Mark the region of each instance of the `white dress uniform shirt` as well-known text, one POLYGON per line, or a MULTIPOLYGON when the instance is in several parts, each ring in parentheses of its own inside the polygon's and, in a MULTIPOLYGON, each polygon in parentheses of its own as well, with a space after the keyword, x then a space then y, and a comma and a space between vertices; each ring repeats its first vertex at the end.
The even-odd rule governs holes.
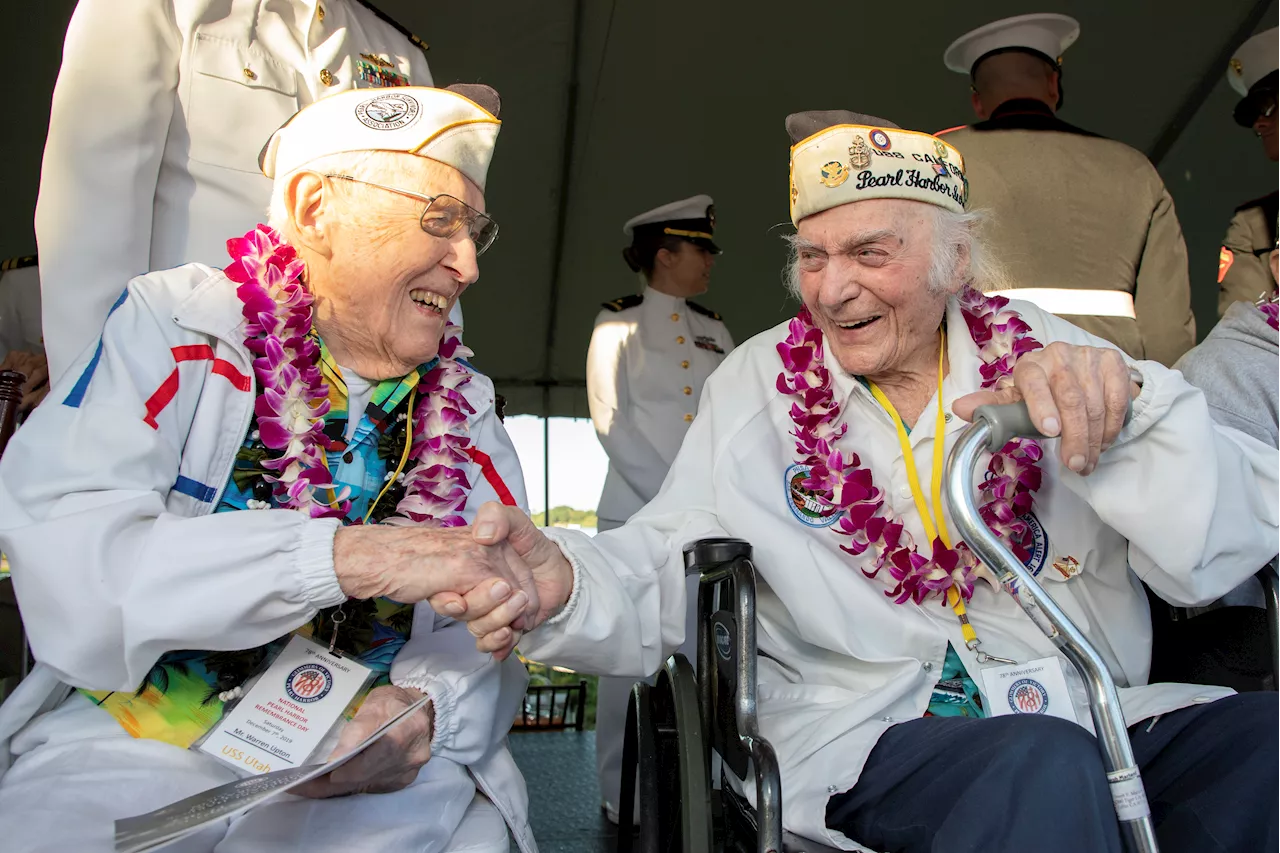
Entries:
POLYGON ((641 296, 626 297, 609 304, 597 317, 588 353, 587 388, 592 421, 610 462, 597 514, 605 530, 605 522, 622 523, 656 495, 695 415, 704 383, 734 346, 726 326, 713 311, 646 286, 641 296))
POLYGON ((40 283, 38 271, 33 257, 28 265, 22 265, 26 258, 17 258, 0 265, 0 361, 12 350, 40 353, 43 349, 40 310, 40 283))
POLYGON ((372 85, 360 78, 366 54, 391 66, 386 69, 413 85, 433 85, 425 55, 397 29, 352 0, 80 0, 71 19, 53 101, 36 215, 46 344, 51 378, 57 380, 82 350, 96 342, 109 309, 132 276, 196 261, 221 269, 227 261, 225 242, 265 220, 272 183, 258 171, 258 155, 270 136, 301 107, 331 93, 372 85))
MULTIPOLYGON (((824 825, 827 800, 855 784, 868 754, 887 727, 924 715, 950 643, 981 687, 981 667, 965 645, 953 610, 932 599, 921 605, 894 605, 883 582, 863 576, 866 562, 839 549, 845 540, 830 529, 807 526, 793 513, 783 474, 796 460, 788 397, 774 387, 782 365, 774 347, 788 332, 784 323, 748 341, 710 378, 696 419, 658 497, 621 528, 592 538, 569 530, 547 530, 574 566, 573 596, 558 616, 521 640, 525 655, 584 671, 640 676, 656 670, 666 654, 684 640, 686 597, 682 546, 705 536, 735 536, 752 542, 758 576, 758 695, 761 732, 776 748, 782 771, 785 828, 843 849, 865 849, 824 825)), ((1218 687, 1147 683, 1152 635, 1142 580, 1170 602, 1189 605, 1210 601, 1236 586, 1276 553, 1280 453, 1247 435, 1214 424, 1203 396, 1177 373, 1152 362, 1137 362, 1145 380, 1131 420, 1088 478, 1072 473, 1057 461, 1057 441, 1045 441, 1044 482, 1035 496, 1033 525, 1044 551, 1031 565, 1048 591, 1098 649, 1115 677, 1128 723, 1230 693, 1218 687), (1080 560, 1081 572, 1067 581, 1051 565, 1067 554, 1080 560)), ((865 387, 826 357, 849 432, 837 447, 857 452, 918 544, 926 541, 893 423, 865 387)), ((986 651, 1021 661, 1054 656, 1056 650, 1009 596, 980 583, 967 611, 986 651)), ((979 355, 968 333, 948 335, 949 374, 942 389, 945 413, 957 398, 979 389, 979 355)), ((1039 341, 1106 346, 1087 333, 1024 302, 1013 301, 1039 341)), ((935 396, 909 434, 921 483, 929 483, 938 401, 935 396)), ((1065 658, 1059 656, 1083 725, 1090 724, 1083 684, 1065 658)), ((953 299, 947 311, 951 330, 968 328, 953 299)), ((944 429, 949 446, 967 424, 952 416, 944 429)))

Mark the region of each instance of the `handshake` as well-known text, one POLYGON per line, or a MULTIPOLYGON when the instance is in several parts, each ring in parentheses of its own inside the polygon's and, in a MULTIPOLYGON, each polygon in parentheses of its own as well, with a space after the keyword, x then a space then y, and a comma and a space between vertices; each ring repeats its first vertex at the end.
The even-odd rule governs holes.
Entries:
POLYGON ((334 536, 334 566, 340 586, 349 597, 363 599, 382 597, 405 603, 425 601, 440 614, 468 623, 469 630, 477 639, 477 648, 501 660, 510 655, 523 633, 537 627, 567 603, 573 587, 573 570, 557 545, 545 537, 521 510, 494 503, 481 505, 473 526, 456 528, 423 528, 380 525, 342 527, 334 536))

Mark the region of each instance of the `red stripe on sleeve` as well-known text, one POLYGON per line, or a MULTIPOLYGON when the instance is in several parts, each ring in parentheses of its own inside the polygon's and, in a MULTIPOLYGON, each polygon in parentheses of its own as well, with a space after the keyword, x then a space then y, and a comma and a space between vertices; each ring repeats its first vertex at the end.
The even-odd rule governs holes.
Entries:
POLYGON ((213 363, 212 372, 229 380, 236 389, 245 392, 251 391, 252 386, 250 377, 240 372, 229 362, 223 359, 215 359, 213 363))
POLYGON ((176 362, 190 361, 211 360, 214 358, 214 352, 212 347, 208 345, 185 345, 171 348, 171 352, 176 362))
POLYGON ((480 466, 482 473, 486 480, 494 490, 503 505, 508 506, 517 506, 514 497, 497 471, 490 456, 472 446, 465 449, 469 457, 480 466))
POLYGON ((244 392, 250 391, 252 386, 250 377, 240 372, 230 362, 215 357, 214 349, 208 345, 185 345, 171 348, 171 352, 176 362, 195 361, 213 361, 212 373, 224 377, 237 389, 244 392))
POLYGON ((147 401, 145 405, 147 414, 143 421, 153 429, 158 429, 158 424, 155 418, 174 398, 179 388, 179 374, 176 367, 172 372, 147 401))

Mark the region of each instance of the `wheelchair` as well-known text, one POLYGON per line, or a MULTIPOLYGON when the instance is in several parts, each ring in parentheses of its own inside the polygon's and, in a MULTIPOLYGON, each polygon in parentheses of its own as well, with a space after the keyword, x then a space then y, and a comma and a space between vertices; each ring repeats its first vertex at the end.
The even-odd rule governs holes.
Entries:
MULTIPOLYGON (((684 547, 685 572, 701 575, 697 600, 697 671, 682 654, 670 656, 653 685, 636 683, 629 701, 624 743, 619 825, 631 827, 637 783, 639 790, 638 842, 641 853, 712 853, 829 853, 833 848, 783 831, 780 768, 773 748, 759 733, 756 712, 756 586, 751 545, 740 539, 716 538, 699 540, 684 547), (733 789, 727 772, 755 787, 755 809, 733 789), (718 787, 711 785, 713 755, 723 764, 718 787)), ((1101 658, 1020 563, 1000 545, 981 520, 971 492, 972 472, 983 450, 1002 447, 1014 435, 1035 436, 1024 406, 981 408, 946 463, 947 493, 964 539, 1007 588, 1017 584, 1020 604, 1079 670, 1088 689, 1094 725, 1115 796, 1129 795, 1130 810, 1118 817, 1130 851, 1159 853, 1114 683, 1101 658), (1134 807, 1134 784, 1140 806, 1134 807)), ((1258 573, 1265 593, 1267 652, 1275 684, 1280 626, 1275 562, 1258 573)), ((625 831, 619 833, 618 851, 630 853, 637 838, 625 831)))
MULTIPOLYGON (((834 848, 783 831, 780 772, 774 749, 759 733, 756 716, 756 585, 751 546, 741 539, 715 538, 695 542, 684 548, 685 572, 700 574, 698 597, 697 673, 683 654, 670 656, 653 685, 637 682, 628 701, 618 825, 631 826, 638 778, 640 806, 638 842, 641 853, 710 853, 714 850, 742 853, 833 853, 834 848), (757 808, 735 792, 722 769, 718 788, 712 786, 712 755, 740 780, 754 779, 757 808)), ((619 832, 619 853, 630 853, 635 839, 626 831, 619 832)))

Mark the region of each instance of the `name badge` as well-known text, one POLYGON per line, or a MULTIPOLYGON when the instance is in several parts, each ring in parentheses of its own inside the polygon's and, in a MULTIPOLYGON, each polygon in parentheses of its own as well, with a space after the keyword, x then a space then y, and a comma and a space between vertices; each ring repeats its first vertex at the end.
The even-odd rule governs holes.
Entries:
POLYGON ((219 759, 246 773, 259 774, 304 765, 353 702, 362 692, 375 674, 370 669, 354 661, 328 652, 326 648, 295 634, 272 664, 199 745, 198 749, 219 759))
POLYGON ((992 717, 1014 714, 1039 714, 1058 717, 1080 724, 1062 671, 1061 662, 1056 656, 1023 663, 1002 665, 982 670, 987 700, 985 711, 992 717))

